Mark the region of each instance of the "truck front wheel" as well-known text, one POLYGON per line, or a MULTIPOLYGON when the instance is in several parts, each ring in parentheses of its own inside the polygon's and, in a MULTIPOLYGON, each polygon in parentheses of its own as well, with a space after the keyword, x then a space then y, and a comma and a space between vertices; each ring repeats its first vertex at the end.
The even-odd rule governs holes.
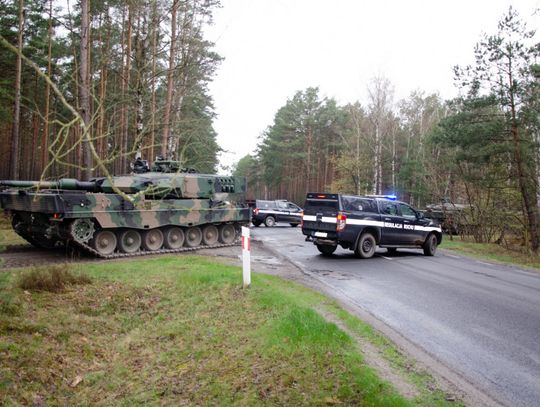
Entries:
POLYGON ((434 256, 435 253, 437 248, 437 238, 435 234, 431 233, 426 239, 426 240, 423 245, 423 247, 424 255, 429 256, 434 256))
POLYGON ((374 236, 368 232, 364 232, 358 240, 357 245, 354 252, 356 257, 366 259, 370 258, 374 255, 376 248, 376 241, 374 236))

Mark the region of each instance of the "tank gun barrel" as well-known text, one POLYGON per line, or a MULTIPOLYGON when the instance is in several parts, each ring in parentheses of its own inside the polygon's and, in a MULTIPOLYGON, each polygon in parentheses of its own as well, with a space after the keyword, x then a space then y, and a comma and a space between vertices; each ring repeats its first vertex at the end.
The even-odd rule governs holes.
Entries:
POLYGON ((76 190, 83 190, 91 192, 98 192, 99 188, 95 182, 91 181, 81 181, 74 179, 63 178, 57 181, 30 181, 8 180, 4 180, 0 181, 0 189, 10 188, 28 188, 51 189, 76 190))

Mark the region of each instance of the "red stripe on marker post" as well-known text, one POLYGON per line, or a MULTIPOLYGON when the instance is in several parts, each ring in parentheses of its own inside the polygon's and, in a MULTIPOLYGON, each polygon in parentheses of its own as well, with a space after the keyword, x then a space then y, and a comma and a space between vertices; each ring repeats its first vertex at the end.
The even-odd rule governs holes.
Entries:
POLYGON ((242 249, 245 250, 250 251, 250 237, 242 236, 242 249))
POLYGON ((250 286, 251 282, 250 257, 250 229, 246 227, 242 227, 242 246, 243 268, 243 287, 246 288, 250 286))

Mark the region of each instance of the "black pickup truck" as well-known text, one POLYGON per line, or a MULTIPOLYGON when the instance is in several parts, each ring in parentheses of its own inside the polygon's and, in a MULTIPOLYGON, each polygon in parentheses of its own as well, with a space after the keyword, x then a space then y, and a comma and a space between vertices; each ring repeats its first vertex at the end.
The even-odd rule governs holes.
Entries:
POLYGON ((364 258, 369 258, 373 256, 377 246, 386 248, 390 253, 395 252, 399 248, 422 248, 426 256, 433 256, 442 240, 442 234, 441 227, 405 203, 389 199, 326 193, 308 193, 304 207, 302 231, 308 241, 312 241, 323 255, 331 255, 339 245, 354 252, 357 257, 364 258))
POLYGON ((284 222, 289 223, 293 228, 299 225, 301 221, 302 209, 293 203, 285 200, 256 200, 252 215, 252 224, 257 227, 264 223, 266 227, 271 227, 275 226, 277 222, 284 222))

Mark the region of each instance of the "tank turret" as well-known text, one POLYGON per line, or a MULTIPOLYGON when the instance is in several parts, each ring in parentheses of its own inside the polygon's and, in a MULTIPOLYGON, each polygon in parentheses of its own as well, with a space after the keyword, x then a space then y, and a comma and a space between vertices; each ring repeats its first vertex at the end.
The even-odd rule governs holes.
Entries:
POLYGON ((0 181, 0 189, 5 190, 9 188, 22 190, 63 190, 111 193, 119 191, 129 194, 142 193, 148 197, 159 198, 211 198, 214 194, 225 193, 246 193, 245 179, 238 177, 234 177, 187 173, 175 173, 149 172, 147 173, 113 177, 109 179, 104 177, 93 179, 89 181, 82 181, 67 178, 56 181, 16 181, 8 180, 0 181))
POLYGON ((12 225, 17 233, 35 246, 50 248, 71 242, 101 257, 189 250, 200 247, 232 244, 236 241, 241 225, 249 225, 251 212, 245 202, 247 183, 245 178, 195 173, 174 161, 158 160, 152 167, 152 171, 143 171, 144 165, 138 165, 134 174, 119 176, 94 178, 88 181, 66 178, 55 181, 0 181, 0 205, 12 218, 12 225))

